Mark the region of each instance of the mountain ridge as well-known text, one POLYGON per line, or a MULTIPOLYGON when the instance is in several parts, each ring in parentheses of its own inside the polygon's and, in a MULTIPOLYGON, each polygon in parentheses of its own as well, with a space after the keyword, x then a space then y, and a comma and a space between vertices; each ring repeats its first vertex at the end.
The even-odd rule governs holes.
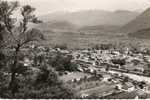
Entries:
POLYGON ((138 16, 133 20, 122 27, 121 27, 120 31, 128 33, 132 33, 137 31, 145 29, 150 27, 150 20, 149 22, 150 18, 150 8, 149 8, 147 9, 143 12, 143 13, 138 16))
POLYGON ((126 11, 119 11, 118 13, 114 11, 115 12, 110 11, 98 10, 83 10, 85 11, 71 12, 57 12, 51 13, 43 16, 39 16, 41 17, 39 18, 45 22, 54 21, 67 21, 78 26, 88 26, 103 25, 107 25, 105 24, 112 25, 116 25, 121 26, 119 25, 124 25, 132 20, 137 16, 140 14, 136 12, 126 11))

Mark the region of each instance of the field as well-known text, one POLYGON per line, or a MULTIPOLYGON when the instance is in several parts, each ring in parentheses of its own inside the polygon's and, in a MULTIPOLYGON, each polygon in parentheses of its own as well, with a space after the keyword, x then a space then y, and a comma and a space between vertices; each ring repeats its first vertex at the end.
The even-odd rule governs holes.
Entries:
POLYGON ((98 96, 102 96, 104 94, 111 93, 114 89, 114 84, 110 84, 102 82, 100 82, 102 83, 98 86, 94 88, 92 88, 80 91, 81 94, 94 94, 98 96))
MULTIPOLYGON (((137 44, 141 43, 140 44, 149 46, 150 41, 147 39, 143 39, 145 40, 134 38, 128 37, 126 33, 97 33, 75 32, 67 32, 57 31, 52 33, 47 31, 47 32, 43 33, 45 34, 47 41, 46 39, 46 44, 50 46, 51 45, 61 45, 65 44, 66 45, 70 48, 88 48, 93 46, 97 44, 101 44, 103 43, 107 44, 108 43, 117 44, 119 45, 120 43, 125 44, 137 44)), ((45 45, 45 42, 44 43, 45 45)))
MULTIPOLYGON (((130 78, 135 80, 140 81, 150 82, 150 77, 142 76, 137 75, 130 73, 121 73, 124 75, 130 77, 130 78)), ((120 74, 120 72, 114 71, 108 71, 111 73, 116 73, 120 74)))
POLYGON ((74 73, 70 73, 66 75, 61 76, 60 79, 66 82, 71 80, 76 79, 84 78, 85 76, 89 77, 87 76, 91 76, 85 73, 77 72, 72 72, 74 73))

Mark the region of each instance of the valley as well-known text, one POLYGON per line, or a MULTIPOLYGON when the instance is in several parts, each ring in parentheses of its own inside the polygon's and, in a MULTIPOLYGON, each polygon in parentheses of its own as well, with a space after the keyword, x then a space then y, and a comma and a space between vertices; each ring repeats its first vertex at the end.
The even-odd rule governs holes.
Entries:
POLYGON ((121 0, 69 0, 36 0, 28 0, 23 3, 22 0, 17 0, 16 2, 7 0, 0 0, 0 98, 5 99, 149 99, 150 97, 150 9, 146 2, 147 1, 133 0, 129 0, 125 1, 121 0), (33 7, 28 4, 32 3, 33 7))

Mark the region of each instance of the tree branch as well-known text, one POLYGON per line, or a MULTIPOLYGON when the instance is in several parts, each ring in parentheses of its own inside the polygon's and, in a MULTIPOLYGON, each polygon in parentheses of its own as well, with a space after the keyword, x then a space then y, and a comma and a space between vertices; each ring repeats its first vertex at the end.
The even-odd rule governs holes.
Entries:
POLYGON ((4 19, 4 23, 6 27, 7 30, 16 42, 18 42, 14 35, 12 31, 9 27, 8 23, 6 19, 4 19))

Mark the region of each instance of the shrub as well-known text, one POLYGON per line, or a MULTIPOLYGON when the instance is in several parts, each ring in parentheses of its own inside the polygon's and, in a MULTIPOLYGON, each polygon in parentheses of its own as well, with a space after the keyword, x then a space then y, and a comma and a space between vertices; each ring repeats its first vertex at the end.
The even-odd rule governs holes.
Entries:
POLYGON ((117 64, 121 65, 121 66, 126 64, 126 60, 124 59, 113 59, 111 60, 113 64, 117 64))
POLYGON ((54 69, 55 67, 56 71, 69 71, 70 72, 79 70, 76 68, 78 67, 77 64, 71 61, 72 60, 72 56, 66 56, 62 54, 59 53, 57 54, 56 55, 54 58, 50 59, 49 64, 51 64, 54 69))
POLYGON ((68 48, 67 44, 57 44, 53 47, 55 48, 59 48, 63 50, 69 49, 68 48))

